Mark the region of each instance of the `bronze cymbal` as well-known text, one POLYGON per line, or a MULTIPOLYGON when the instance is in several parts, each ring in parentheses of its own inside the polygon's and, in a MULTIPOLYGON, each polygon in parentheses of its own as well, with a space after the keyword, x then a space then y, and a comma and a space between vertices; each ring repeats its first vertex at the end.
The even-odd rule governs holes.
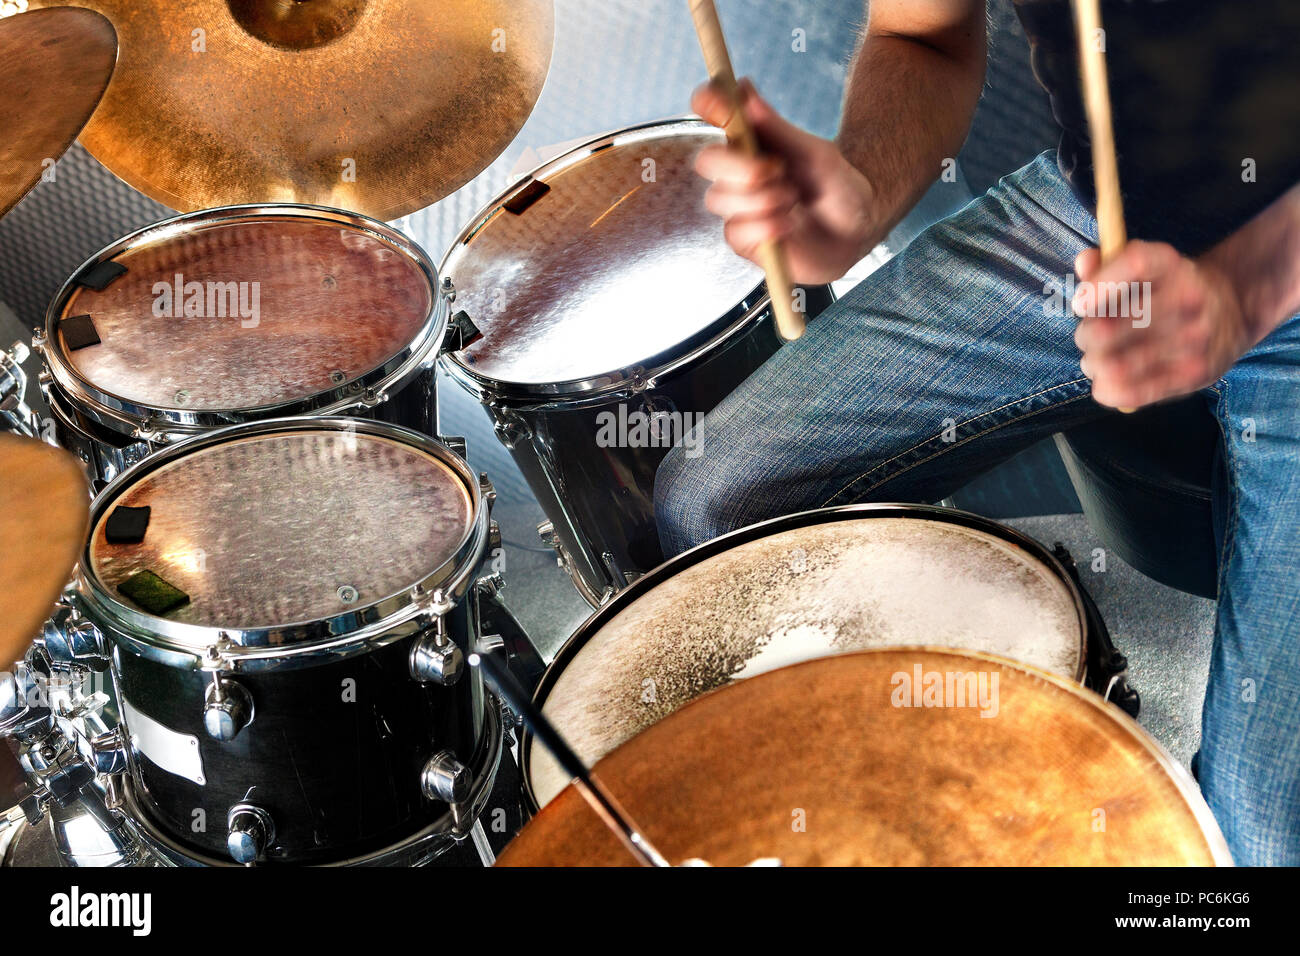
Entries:
MULTIPOLYGON (((1223 839, 1190 779, 1132 720, 1094 694, 1061 678, 990 655, 925 648, 883 648, 815 660, 760 675, 705 694, 598 761, 594 770, 662 853, 675 865, 692 858, 732 867, 774 857, 784 865, 1202 865, 1231 862, 1223 839), (977 706, 925 706, 925 701, 962 702, 955 689, 930 698, 912 691, 897 674, 924 690, 932 674, 983 675, 986 697, 968 696, 977 706)), ((571 785, 529 823, 499 858, 501 866, 630 865, 633 860, 571 785)))
POLYGON ((86 480, 75 456, 37 440, 0 433, 0 632, 0 668, 6 668, 23 655, 69 580, 88 531, 89 495, 86 480))
POLYGON ((67 150, 87 122, 108 85, 114 69, 118 45, 112 25, 102 16, 90 10, 65 7, 24 13, 0 19, 0 131, 0 217, 9 211, 35 186, 50 165, 67 150))
POLYGON ((499 155, 523 126, 539 95, 549 67, 554 31, 553 0, 189 0, 80 0, 109 18, 117 29, 121 48, 119 67, 98 111, 81 136, 83 145, 116 175, 155 200, 182 211, 246 202, 284 201, 334 206, 390 221, 438 200, 466 183, 499 155))

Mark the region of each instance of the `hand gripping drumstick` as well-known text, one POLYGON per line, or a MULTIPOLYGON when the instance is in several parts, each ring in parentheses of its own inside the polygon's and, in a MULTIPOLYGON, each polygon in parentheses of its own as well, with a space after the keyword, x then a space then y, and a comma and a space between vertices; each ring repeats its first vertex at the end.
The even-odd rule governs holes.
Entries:
MULTIPOLYGON (((711 79, 732 102, 732 114, 726 128, 728 139, 750 156, 759 156, 761 151, 757 136, 744 114, 731 60, 713 0, 688 0, 703 53, 711 79)), ((800 337, 805 329, 805 319, 793 306, 793 287, 784 250, 779 240, 767 240, 760 246, 759 253, 779 333, 784 340, 791 341, 800 337)))
MULTIPOLYGON (((1111 261, 1122 251, 1127 241, 1114 135, 1111 102, 1101 23, 1100 0, 1072 0, 1079 55, 1084 104, 1090 134, 1101 261, 1103 265, 1111 261)), ((1122 413, 1132 413, 1133 408, 1120 408, 1122 413)))
POLYGON ((642 866, 667 867, 672 866, 659 852, 595 774, 587 768, 554 727, 508 673, 488 655, 476 652, 468 656, 468 663, 481 669, 491 686, 520 717, 534 735, 554 756, 603 823, 614 833, 642 866))

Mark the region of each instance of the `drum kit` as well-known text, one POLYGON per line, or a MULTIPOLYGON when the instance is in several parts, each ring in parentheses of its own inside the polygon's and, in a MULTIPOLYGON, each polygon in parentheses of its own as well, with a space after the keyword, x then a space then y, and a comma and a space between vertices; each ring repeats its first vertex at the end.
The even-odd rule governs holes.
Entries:
MULTIPOLYGON (((3 619, 0 636, 0 735, 17 755, 25 787, 0 822, 0 863, 151 866, 426 865, 467 839, 491 863, 483 818, 505 760, 519 763, 523 785, 507 795, 532 817, 501 857, 505 865, 683 864, 1228 863, 1226 847, 1189 777, 1134 722, 1123 662, 1065 556, 989 520, 930 505, 856 505, 786 517, 741 530, 665 562, 655 532, 651 491, 658 462, 786 338, 760 271, 729 253, 690 160, 722 133, 691 119, 649 123, 591 139, 516 181, 467 225, 439 266, 387 220, 448 195, 498 156, 530 114, 548 69, 554 26, 549 0, 213 0, 180 6, 156 0, 88 0, 89 9, 41 9, 0 20, 0 70, 30 93, 2 104, 18 134, 0 146, 0 211, 13 206, 76 135, 123 180, 184 212, 127 236, 92 257, 59 290, 33 340, 49 421, 25 406, 24 345, 0 359, 0 446, 3 619), (501 546, 490 480, 467 465, 464 442, 438 432, 437 369, 476 395, 546 513, 544 535, 593 611, 536 681, 488 613, 502 582, 489 560, 501 546)), ((796 289, 808 320, 833 300, 829 288, 796 289)))

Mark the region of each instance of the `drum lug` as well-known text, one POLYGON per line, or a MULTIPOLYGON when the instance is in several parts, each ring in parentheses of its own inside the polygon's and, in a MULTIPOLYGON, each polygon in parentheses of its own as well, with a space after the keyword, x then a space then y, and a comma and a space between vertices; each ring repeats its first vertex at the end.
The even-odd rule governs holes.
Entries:
POLYGON ((490 507, 494 504, 497 496, 494 486, 486 472, 480 472, 479 477, 479 484, 481 494, 490 507))
POLYGON ((444 750, 436 754, 427 761, 421 773, 421 790, 426 798, 455 805, 461 803, 469 797, 473 784, 473 775, 469 768, 458 760, 451 752, 444 750))
POLYGON ((155 414, 148 417, 132 431, 131 437, 141 442, 153 443, 158 441, 161 433, 161 419, 155 414))
POLYGON ((411 677, 420 683, 433 683, 443 686, 451 686, 459 680, 465 668, 465 657, 459 646, 447 636, 445 616, 438 615, 432 630, 413 641, 408 660, 411 677))
POLYGON ((458 456, 462 459, 467 459, 467 445, 465 437, 455 436, 439 436, 439 441, 446 446, 458 456))
POLYGON ((123 733, 120 726, 89 739, 86 745, 86 756, 97 774, 112 777, 123 773, 128 769, 126 745, 123 733))
POLYGON ((532 431, 524 419, 516 413, 509 409, 498 407, 492 408, 494 420, 494 430, 498 438, 508 450, 531 440, 532 436, 532 431))
POLYGON ((203 715, 204 728, 210 737, 221 742, 232 742, 243 729, 252 722, 254 715, 253 699, 247 690, 239 683, 214 672, 212 681, 206 693, 203 715))
POLYGON ((52 660, 59 663, 87 663, 93 670, 102 671, 108 667, 109 652, 101 631, 93 622, 82 619, 70 605, 60 603, 43 627, 43 643, 52 660))
POLYGON ((658 380, 653 376, 648 376, 645 369, 640 366, 630 368, 628 385, 632 395, 637 395, 645 391, 654 389, 658 387, 658 380))
POLYGON ((239 803, 229 809, 227 821, 227 849, 234 862, 244 865, 251 865, 257 862, 274 842, 275 830, 273 819, 267 811, 251 803, 239 803))

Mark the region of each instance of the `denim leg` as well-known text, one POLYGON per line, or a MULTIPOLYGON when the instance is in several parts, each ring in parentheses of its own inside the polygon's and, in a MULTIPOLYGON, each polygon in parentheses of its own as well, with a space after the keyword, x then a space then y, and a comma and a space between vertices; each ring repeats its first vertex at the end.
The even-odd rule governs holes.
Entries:
POLYGON ((1275 331, 1233 368, 1216 388, 1215 410, 1223 430, 1227 483, 1215 642, 1202 721, 1203 740, 1198 765, 1199 782, 1239 865, 1300 865, 1300 345, 1299 316, 1275 331))
POLYGON ((786 513, 863 500, 934 501, 1048 434, 1108 413, 1092 402, 1072 337, 1075 324, 1066 293, 1051 296, 1066 280, 1078 251, 1095 242, 1095 222, 1075 199, 1049 151, 916 239, 901 253, 810 324, 803 338, 784 347, 699 425, 700 453, 690 458, 679 447, 661 464, 656 483, 656 510, 663 547, 670 556, 736 528, 786 513))

